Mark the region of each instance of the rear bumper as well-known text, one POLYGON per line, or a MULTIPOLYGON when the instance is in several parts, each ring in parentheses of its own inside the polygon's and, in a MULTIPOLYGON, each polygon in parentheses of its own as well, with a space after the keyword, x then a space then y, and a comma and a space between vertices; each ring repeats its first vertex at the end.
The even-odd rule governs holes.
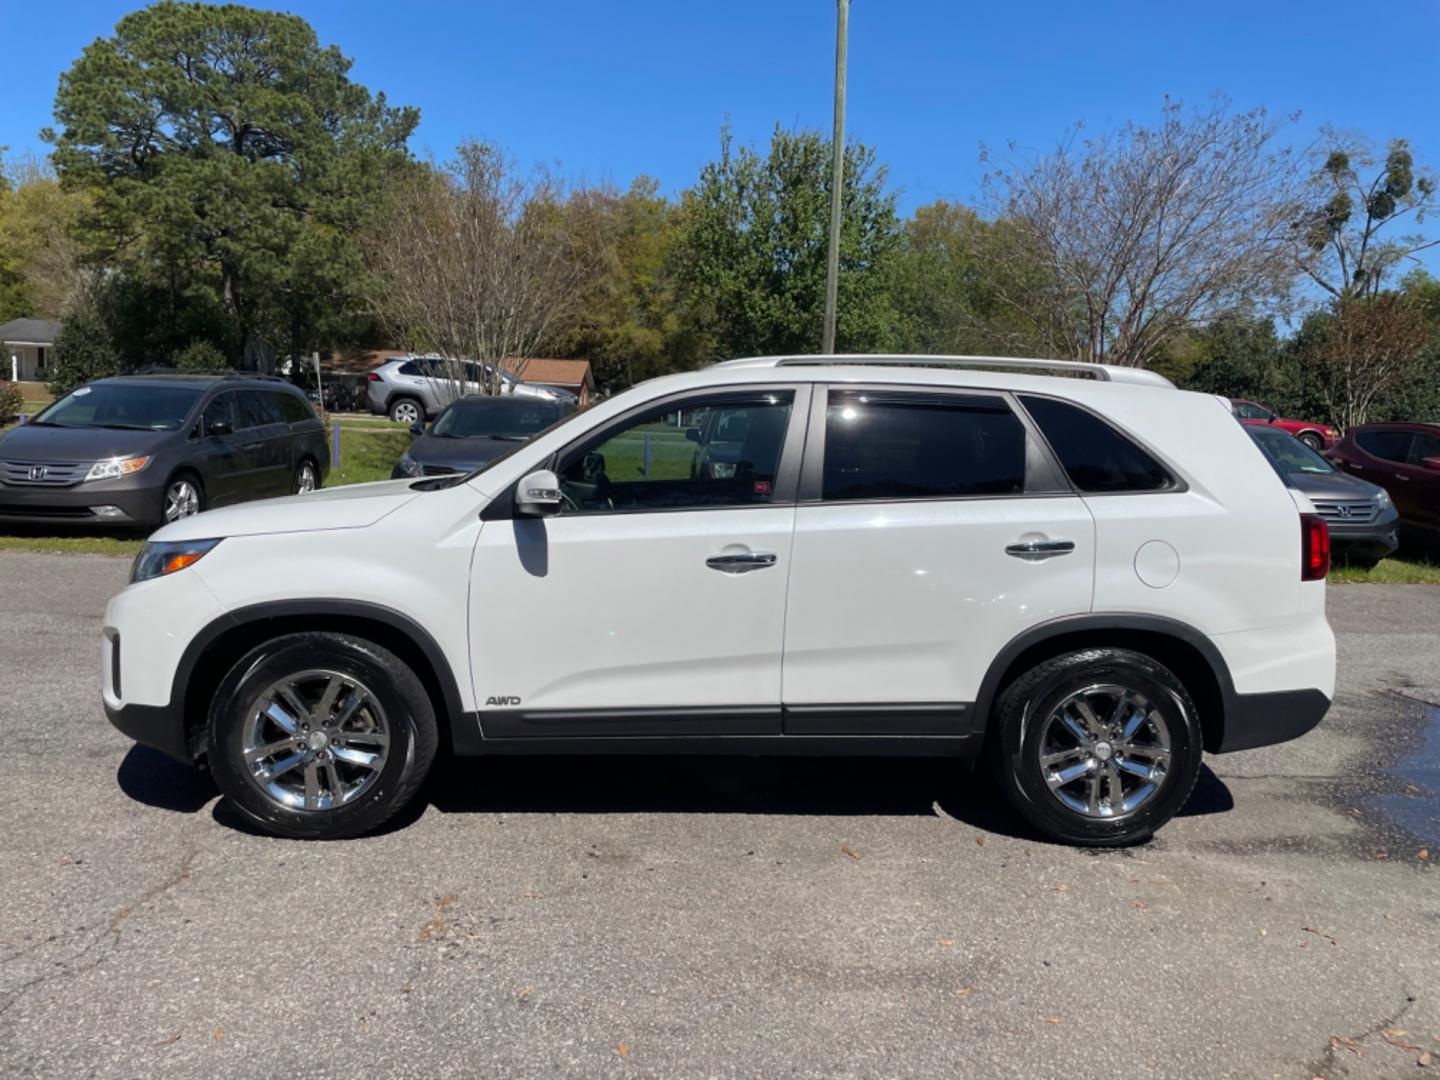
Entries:
POLYGON ((0 484, 0 521, 17 524, 25 523, 95 527, 129 527, 157 525, 161 517, 162 493, 159 487, 116 487, 117 480, 61 487, 0 484), (99 508, 114 508, 104 512, 99 508))
POLYGON ((1234 695, 1227 704, 1223 739, 1217 751, 1222 753, 1255 748, 1293 740, 1307 733, 1317 726, 1330 707, 1332 701, 1318 689, 1305 689, 1234 695))

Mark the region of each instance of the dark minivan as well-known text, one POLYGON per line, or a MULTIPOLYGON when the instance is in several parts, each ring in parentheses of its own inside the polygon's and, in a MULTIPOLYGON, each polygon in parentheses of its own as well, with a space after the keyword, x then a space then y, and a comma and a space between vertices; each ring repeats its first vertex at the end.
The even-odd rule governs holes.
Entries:
POLYGON ((0 437, 0 522, 152 527, 187 517, 212 506, 313 490, 323 485, 331 459, 323 425, 301 390, 278 377, 234 374, 118 376, 94 381, 65 395, 28 422, 0 437))

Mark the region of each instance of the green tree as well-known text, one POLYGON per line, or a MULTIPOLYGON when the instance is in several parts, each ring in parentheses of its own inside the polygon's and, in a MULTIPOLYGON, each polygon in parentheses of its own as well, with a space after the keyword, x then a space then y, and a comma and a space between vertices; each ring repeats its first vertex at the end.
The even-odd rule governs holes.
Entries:
POLYGON ((14 314, 34 314, 56 318, 76 299, 85 275, 85 252, 73 233, 90 200, 84 192, 64 192, 48 164, 29 158, 10 165, 8 182, 0 182, 0 264, 13 278, 17 292, 23 297, 23 310, 14 314))
MULTIPOLYGON (((704 168, 697 184, 683 197, 681 231, 676 247, 680 302, 703 337, 696 345, 698 358, 815 352, 820 346, 823 322, 830 184, 831 144, 815 131, 787 132, 777 127, 764 157, 747 147, 734 148, 728 131, 722 133, 721 157, 704 168)), ((904 239, 893 196, 885 190, 885 171, 870 148, 855 144, 846 148, 836 338, 838 352, 894 349, 900 338, 899 318, 892 300, 893 272, 904 239)))
POLYGON ((358 310, 364 282, 355 236, 370 221, 392 174, 407 165, 406 141, 419 120, 416 109, 393 107, 347 77, 351 63, 333 46, 321 47, 311 26, 296 16, 241 7, 163 1, 121 18, 114 35, 94 41, 61 79, 54 110, 61 130, 50 133, 56 167, 66 187, 94 191, 95 208, 84 224, 99 253, 122 263, 133 276, 178 298, 218 307, 226 321, 225 350, 235 360, 258 338, 291 355, 312 347, 358 310))
MULTIPOLYGON (((24 277, 17 264, 18 260, 12 245, 6 243, 0 232, 0 322, 7 322, 14 318, 30 315, 33 310, 26 288, 24 277)), ((4 148, 0 146, 0 231, 10 215, 13 196, 13 184, 7 174, 4 158, 4 148)))
POLYGON ((220 373, 228 370, 229 365, 223 352, 209 341, 195 340, 174 355, 174 366, 178 371, 192 373, 220 373))
POLYGON ((1232 313, 1193 330, 1176 342, 1151 366, 1187 389, 1260 402, 1286 414, 1298 404, 1296 381, 1290 362, 1273 320, 1243 313, 1232 313))
POLYGON ((63 317, 55 343, 50 389, 57 397, 93 379, 116 374, 120 369, 117 353, 105 318, 97 306, 87 305, 72 310, 63 317))

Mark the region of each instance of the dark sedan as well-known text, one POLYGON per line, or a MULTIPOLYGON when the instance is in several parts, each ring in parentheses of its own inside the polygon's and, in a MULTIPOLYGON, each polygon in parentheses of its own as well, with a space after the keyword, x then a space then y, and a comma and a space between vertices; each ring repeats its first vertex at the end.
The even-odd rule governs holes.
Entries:
POLYGON ((470 395, 455 401, 444 409, 428 429, 418 423, 410 428, 417 440, 401 457, 392 471, 392 478, 415 477, 470 471, 509 453, 535 435, 562 419, 574 408, 563 401, 514 396, 492 396, 470 395))
POLYGON ((1312 448, 1282 430, 1247 425, 1247 429, 1286 484, 1307 496, 1328 524, 1332 547, 1336 554, 1354 565, 1372 565, 1395 551, 1398 545, 1398 513, 1385 489, 1340 471, 1312 448))
POLYGON ((323 425, 299 389, 279 378, 246 375, 204 376, 169 375, 108 377, 77 388, 38 414, 35 419, 0 436, 0 522, 93 525, 148 528, 185 518, 211 506, 312 490, 322 485, 331 461, 323 425))

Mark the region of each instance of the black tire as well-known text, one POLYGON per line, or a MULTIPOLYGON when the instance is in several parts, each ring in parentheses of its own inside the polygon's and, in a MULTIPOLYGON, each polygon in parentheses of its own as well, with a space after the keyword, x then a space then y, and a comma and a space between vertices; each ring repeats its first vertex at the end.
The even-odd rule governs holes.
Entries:
POLYGON ((308 490, 319 490, 322 485, 321 475, 317 464, 311 458, 303 458, 297 466, 292 481, 292 494, 302 493, 304 482, 305 471, 309 469, 313 484, 308 490))
POLYGON ((209 767, 220 790, 249 821, 275 835, 311 839, 339 839, 371 832, 407 805, 415 796, 427 776, 437 750, 438 734, 432 704, 422 683, 401 659, 377 644, 361 638, 331 632, 306 632, 282 636, 254 648, 231 669, 216 691, 208 722, 209 767), (378 704, 389 740, 381 768, 373 770, 367 786, 357 787, 354 800, 332 808, 287 807, 264 791, 244 759, 245 725, 262 698, 276 682, 315 669, 334 673, 362 684, 378 704))
POLYGON ((1317 433, 1307 431, 1300 433, 1297 437, 1300 441, 1313 450, 1317 452, 1322 451, 1324 445, 1323 440, 1317 433))
MULTIPOLYGON (((1045 837, 1077 846, 1123 846, 1143 842, 1184 806, 1197 780, 1203 752, 1203 738, 1195 705, 1181 682, 1165 666, 1138 652, 1115 648, 1096 648, 1059 655, 1037 665, 1009 684, 996 703, 987 749, 996 781, 1022 816, 1045 837), (1088 688, 1110 685, 1143 695, 1168 731, 1169 764, 1154 791, 1132 811, 1108 817, 1089 816, 1069 806, 1049 788, 1041 758, 1048 720, 1068 698, 1088 688)), ((1103 750, 1103 760, 1121 761, 1125 754, 1096 742, 1096 759, 1103 750)))
POLYGON ((390 402, 387 411, 388 418, 395 422, 410 424, 417 422, 425 422, 425 408, 420 401, 412 397, 405 396, 396 398, 390 402), (408 417, 408 409, 413 409, 415 414, 413 418, 408 417))

